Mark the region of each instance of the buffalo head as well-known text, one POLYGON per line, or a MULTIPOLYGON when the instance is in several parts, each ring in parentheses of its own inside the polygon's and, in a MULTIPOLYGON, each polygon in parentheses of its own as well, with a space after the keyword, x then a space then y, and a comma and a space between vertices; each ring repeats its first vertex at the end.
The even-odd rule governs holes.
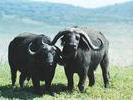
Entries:
POLYGON ((52 46, 48 44, 43 42, 43 39, 42 41, 42 45, 38 50, 34 51, 33 51, 31 47, 32 47, 32 42, 30 43, 28 47, 28 51, 31 56, 33 56, 34 59, 35 57, 36 62, 40 63, 41 64, 45 64, 49 66, 51 66, 59 61, 56 61, 62 58, 60 56, 61 53, 59 52, 61 52, 59 48, 55 46, 52 46))
POLYGON ((92 42, 90 38, 85 32, 78 28, 69 28, 71 29, 67 29, 59 32, 55 37, 52 42, 52 45, 54 45, 59 38, 62 37, 61 40, 62 40, 61 44, 63 45, 63 49, 62 54, 63 52, 63 57, 66 57, 67 58, 76 56, 77 52, 76 52, 79 46, 80 42, 81 41, 82 41, 86 44, 88 49, 90 48, 94 50, 99 50, 103 45, 102 41, 98 38, 100 40, 101 44, 100 46, 95 46, 92 42))

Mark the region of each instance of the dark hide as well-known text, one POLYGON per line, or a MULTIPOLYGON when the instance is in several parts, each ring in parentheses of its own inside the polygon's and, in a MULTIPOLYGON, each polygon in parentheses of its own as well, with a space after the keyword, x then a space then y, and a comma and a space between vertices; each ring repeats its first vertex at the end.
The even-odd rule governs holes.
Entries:
MULTIPOLYGON (((82 34, 78 33, 79 32, 69 30, 61 31, 62 32, 68 32, 68 34, 63 34, 62 39, 61 38, 62 42, 61 43, 63 47, 62 54, 64 63, 65 73, 67 77, 68 83, 68 89, 71 90, 72 90, 74 85, 73 80, 73 74, 76 73, 79 75, 79 81, 78 86, 80 91, 82 92, 84 91, 84 87, 87 76, 88 76, 89 80, 89 86, 90 86, 94 85, 95 81, 94 72, 98 65, 100 64, 101 66, 103 76, 104 84, 105 87, 108 87, 109 81, 109 76, 108 63, 109 65, 108 54, 109 44, 108 40, 104 37, 102 33, 100 32, 93 31, 86 28, 78 28, 78 30, 80 30, 84 31, 88 35, 91 40, 92 44, 96 46, 100 46, 102 41, 103 46, 100 48, 96 50, 92 49, 93 48, 89 46, 86 41, 82 36, 82 34), (80 34, 80 38, 79 36, 80 34)), ((57 38, 53 40, 55 43, 56 39, 60 39, 58 38, 57 38)))
POLYGON ((27 33, 28 34, 21 34, 13 39, 10 43, 8 51, 8 58, 11 71, 11 75, 12 85, 13 87, 15 85, 16 77, 16 72, 19 71, 21 72, 19 82, 21 87, 23 87, 24 80, 29 77, 32 78, 33 84, 34 90, 35 88, 36 93, 42 93, 41 89, 40 88, 40 81, 45 81, 45 85, 47 90, 50 90, 51 83, 55 72, 55 70, 57 63, 61 61, 61 59, 59 54, 60 50, 53 46, 48 45, 51 43, 50 38, 44 35, 39 35, 27 33), (30 47, 31 50, 37 53, 33 55, 29 53, 29 45, 31 42, 32 44, 30 47), (42 42, 43 39, 43 44, 42 42))

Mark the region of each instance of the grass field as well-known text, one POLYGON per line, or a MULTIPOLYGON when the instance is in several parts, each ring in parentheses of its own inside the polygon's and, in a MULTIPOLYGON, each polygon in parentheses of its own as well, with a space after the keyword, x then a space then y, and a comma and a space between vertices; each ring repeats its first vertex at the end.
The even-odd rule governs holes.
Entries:
MULTIPOLYGON (((26 84, 24 89, 23 90, 19 88, 18 79, 17 80, 16 85, 16 89, 13 91, 11 87, 10 70, 8 64, 1 64, 0 62, 0 98, 1 100, 6 99, 26 99, 30 100, 34 99, 37 100, 41 99, 46 100, 56 100, 54 99, 63 100, 133 100, 133 66, 124 67, 116 66, 110 66, 111 79, 110 82, 110 88, 106 89, 103 86, 102 76, 100 68, 97 69, 95 73, 96 75, 96 82, 95 86, 91 87, 89 87, 87 86, 88 80, 86 82, 86 89, 84 93, 80 93, 77 87, 78 81, 78 77, 75 73, 74 77, 74 81, 75 87, 72 93, 69 92, 65 90, 67 82, 64 72, 64 71, 63 67, 59 66, 57 67, 54 79, 53 78, 52 86, 53 90, 55 90, 57 94, 55 97, 53 97, 46 93, 41 97, 32 93, 32 85, 31 81, 27 84, 26 84)), ((43 82, 41 82, 42 86, 43 88, 43 82)))

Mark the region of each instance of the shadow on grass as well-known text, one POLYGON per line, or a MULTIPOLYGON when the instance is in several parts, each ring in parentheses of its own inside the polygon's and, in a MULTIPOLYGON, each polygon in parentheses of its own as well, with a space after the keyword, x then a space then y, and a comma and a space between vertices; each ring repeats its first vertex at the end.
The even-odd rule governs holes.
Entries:
POLYGON ((24 89, 18 88, 17 87, 14 89, 13 90, 11 85, 4 85, 6 86, 1 86, 0 89, 0 96, 4 97, 2 98, 14 99, 12 98, 21 99, 32 99, 36 97, 40 97, 39 96, 32 93, 33 89, 30 87, 25 87, 24 89))
MULTIPOLYGON (((33 93, 33 88, 31 87, 25 87, 24 89, 18 88, 20 87, 13 89, 15 90, 13 90, 11 85, 6 85, 4 86, 0 86, 0 97, 11 99, 14 99, 12 98, 17 99, 33 99, 38 97, 42 97, 38 95, 37 95, 33 93)), ((65 92, 66 90, 66 86, 62 84, 53 84, 51 87, 54 92, 58 94, 62 92, 65 92)), ((46 94, 50 95, 49 94, 48 92, 45 92, 44 95, 46 94)), ((43 85, 42 88, 44 87, 43 85)))
POLYGON ((63 84, 53 84, 51 87, 54 92, 58 94, 62 92, 66 92, 67 90, 66 86, 63 84))

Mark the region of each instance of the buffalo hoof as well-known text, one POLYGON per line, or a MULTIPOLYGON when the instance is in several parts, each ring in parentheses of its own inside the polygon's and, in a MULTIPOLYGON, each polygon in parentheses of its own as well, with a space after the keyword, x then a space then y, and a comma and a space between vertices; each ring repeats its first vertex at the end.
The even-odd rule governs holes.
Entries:
POLYGON ((56 93, 54 92, 50 92, 50 95, 54 97, 56 96, 56 93))
POLYGON ((89 84, 90 85, 87 85, 91 87, 95 85, 93 84, 89 84))
POLYGON ((105 84, 104 86, 105 88, 109 88, 109 84, 105 84))
POLYGON ((89 85, 90 87, 94 86, 95 82, 93 82, 91 83, 90 81, 89 85))
POLYGON ((72 92, 73 88, 72 86, 67 86, 67 90, 71 92, 72 92))
POLYGON ((84 86, 78 86, 81 93, 85 92, 84 91, 84 86))

